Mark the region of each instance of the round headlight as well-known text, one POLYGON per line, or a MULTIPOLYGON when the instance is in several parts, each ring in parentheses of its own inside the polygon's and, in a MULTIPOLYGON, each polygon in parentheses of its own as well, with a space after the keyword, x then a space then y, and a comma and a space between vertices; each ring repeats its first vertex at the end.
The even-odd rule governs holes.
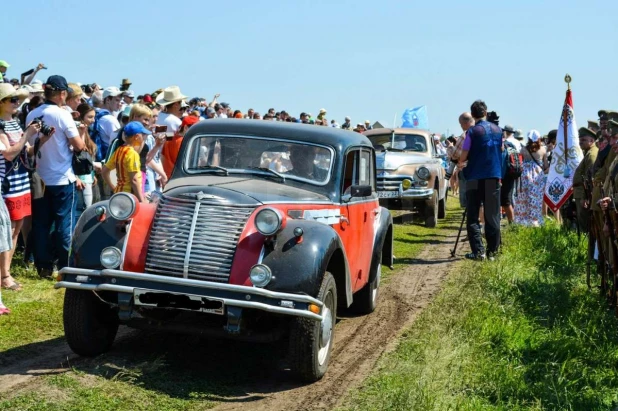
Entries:
POLYGON ((424 167, 420 167, 417 169, 417 173, 418 177, 424 180, 428 180, 430 178, 431 174, 428 168, 424 167))
POLYGON ((412 181, 409 179, 404 179, 401 184, 402 184, 402 188, 405 190, 408 190, 412 185, 412 181))
POLYGON ((282 218, 279 212, 273 209, 269 208, 265 208, 258 212, 255 218, 255 224, 257 229, 262 235, 266 236, 270 236, 275 234, 281 228, 282 224, 282 218))
POLYGON ((272 277, 272 273, 270 269, 266 265, 258 264, 253 266, 250 270, 250 279, 253 285, 260 288, 264 287, 271 281, 272 277))
POLYGON ((100 261, 104 268, 114 269, 120 266, 121 260, 121 252, 118 248, 114 247, 107 247, 101 252, 100 261))
POLYGON ((109 201, 109 212, 112 217, 118 220, 125 220, 133 216, 137 206, 134 196, 128 193, 121 192, 113 195, 109 201))

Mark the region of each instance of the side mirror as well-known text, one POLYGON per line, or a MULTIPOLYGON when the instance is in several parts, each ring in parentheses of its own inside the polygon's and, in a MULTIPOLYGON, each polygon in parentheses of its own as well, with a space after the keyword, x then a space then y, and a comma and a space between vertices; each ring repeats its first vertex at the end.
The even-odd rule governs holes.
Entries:
POLYGON ((367 197, 371 196, 372 192, 372 187, 369 185, 355 185, 351 186, 351 196, 352 198, 361 197, 367 197))

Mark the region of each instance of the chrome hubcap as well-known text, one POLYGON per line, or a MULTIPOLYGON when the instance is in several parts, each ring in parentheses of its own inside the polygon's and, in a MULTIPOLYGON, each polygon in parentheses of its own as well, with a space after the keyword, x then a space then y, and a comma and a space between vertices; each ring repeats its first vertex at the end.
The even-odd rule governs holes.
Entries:
POLYGON ((378 264, 377 272, 374 286, 372 290, 372 300, 375 304, 375 302, 377 298, 381 277, 381 264, 378 264))
POLYGON ((333 328, 333 322, 332 307, 333 303, 332 299, 332 295, 329 294, 325 300, 323 308, 322 319, 320 323, 320 338, 319 340, 320 346, 318 354, 318 361, 320 365, 324 364, 328 355, 331 343, 332 332, 333 328))

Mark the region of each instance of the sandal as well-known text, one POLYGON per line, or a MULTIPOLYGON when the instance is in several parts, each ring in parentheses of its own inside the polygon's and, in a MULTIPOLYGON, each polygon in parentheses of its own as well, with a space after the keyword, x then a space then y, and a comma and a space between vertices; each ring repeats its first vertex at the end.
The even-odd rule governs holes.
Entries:
POLYGON ((0 310, 0 316, 2 315, 6 315, 11 313, 11 310, 6 307, 1 307, 0 310))
POLYGON ((2 278, 3 281, 8 279, 12 280, 12 284, 8 286, 2 285, 2 288, 5 289, 13 291, 21 291, 22 287, 22 285, 16 281, 15 280, 12 276, 9 275, 9 276, 2 278))

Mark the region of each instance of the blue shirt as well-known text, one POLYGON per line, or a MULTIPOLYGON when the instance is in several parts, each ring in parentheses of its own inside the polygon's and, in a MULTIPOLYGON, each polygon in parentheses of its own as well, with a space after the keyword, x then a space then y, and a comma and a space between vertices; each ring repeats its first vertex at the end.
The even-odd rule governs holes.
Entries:
POLYGON ((503 174, 502 170, 503 164, 502 143, 502 130, 494 124, 486 121, 480 121, 473 127, 468 130, 466 138, 471 139, 471 144, 468 156, 468 161, 467 166, 463 169, 466 180, 497 179, 501 179, 503 174))

